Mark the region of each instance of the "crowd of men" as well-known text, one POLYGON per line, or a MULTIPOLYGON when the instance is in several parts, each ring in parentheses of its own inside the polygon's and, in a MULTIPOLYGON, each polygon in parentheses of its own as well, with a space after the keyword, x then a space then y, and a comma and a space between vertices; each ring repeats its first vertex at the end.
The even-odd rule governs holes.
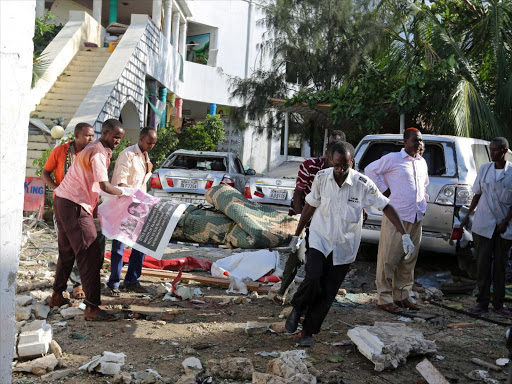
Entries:
MULTIPOLYGON (((406 309, 419 310, 411 294, 414 282, 414 270, 419 253, 422 231, 421 221, 426 212, 428 199, 426 188, 429 183, 427 162, 421 157, 425 147, 420 130, 409 127, 404 133, 404 146, 400 152, 389 153, 365 167, 365 175, 354 170, 354 147, 346 141, 343 131, 335 131, 330 135, 324 157, 306 160, 300 167, 289 215, 302 214, 290 245, 293 251, 287 261, 277 301, 281 300, 303 261, 297 252, 305 232, 305 277, 292 299, 293 309, 286 322, 286 332, 294 333, 303 315, 301 346, 312 346, 324 320, 359 249, 366 208, 373 206, 383 212, 377 261, 376 282, 379 308, 394 315, 406 309)), ((50 306, 61 306, 69 301, 63 297, 70 276, 74 284, 73 297, 84 299, 86 320, 105 321, 115 320, 114 316, 101 309, 101 292, 100 273, 105 251, 105 241, 96 217, 100 191, 122 197, 131 195, 124 187, 144 190, 153 169, 148 154, 157 142, 156 129, 148 128, 141 129, 138 143, 125 149, 118 157, 111 183, 108 174, 112 152, 119 144, 124 135, 122 123, 110 118, 102 124, 101 138, 93 142, 94 129, 84 122, 76 126, 74 139, 54 149, 44 167, 43 178, 54 191, 54 211, 58 240, 59 255, 50 306)), ((492 303, 496 312, 508 317, 512 315, 503 304, 508 251, 512 245, 512 166, 504 159, 509 147, 506 138, 495 138, 490 145, 492 162, 481 167, 473 187, 474 197, 467 216, 462 222, 463 227, 468 225, 470 216, 478 205, 472 230, 477 254, 479 296, 472 312, 479 314, 486 312, 491 301, 490 286, 494 285, 492 303)), ((114 239, 111 254, 111 274, 107 284, 107 295, 119 296, 124 244, 114 239)), ((129 255, 129 265, 124 281, 126 291, 147 292, 138 281, 145 255, 133 249, 129 255)))

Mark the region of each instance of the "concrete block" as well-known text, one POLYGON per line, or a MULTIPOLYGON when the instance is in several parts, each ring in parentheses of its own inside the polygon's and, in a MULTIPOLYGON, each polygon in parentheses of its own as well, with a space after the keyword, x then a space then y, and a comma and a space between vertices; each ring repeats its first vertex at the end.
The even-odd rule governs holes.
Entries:
POLYGON ((432 364, 428 359, 424 359, 423 361, 416 365, 416 368, 423 377, 424 377, 428 384, 449 384, 449 382, 432 364))
POLYGON ((34 309, 34 313, 37 319, 46 319, 50 311, 50 307, 46 305, 44 305, 40 303, 36 303, 34 306, 33 311, 34 309))
POLYGON ((49 347, 51 353, 52 353, 59 359, 63 357, 63 354, 62 349, 58 343, 54 340, 52 340, 49 347))
POLYGON ((71 319, 76 317, 77 316, 81 316, 83 315, 83 311, 76 307, 70 307, 60 310, 60 314, 62 315, 64 319, 71 319))
POLYGON ((199 359, 195 357, 187 357, 182 363, 182 365, 184 369, 186 375, 193 374, 194 374, 203 370, 203 367, 199 359))
MULTIPOLYGON (((295 381, 290 381, 293 376, 300 375, 305 375, 309 374, 308 368, 302 361, 300 357, 295 353, 281 353, 280 357, 272 360, 267 363, 267 372, 273 375, 278 376, 283 378, 289 382, 293 382, 295 381)), ((316 379, 314 381, 316 384, 316 379)))
POLYGON ((269 328, 270 327, 270 323, 259 322, 255 321, 248 321, 246 324, 245 329, 245 333, 252 335, 265 333, 269 328))
POLYGON ((121 370, 125 360, 126 356, 124 353, 114 353, 106 351, 100 356, 96 356, 88 363, 80 367, 79 370, 86 370, 89 372, 97 372, 106 375, 116 376, 121 370))
POLYGON ((251 380, 254 370, 253 365, 251 360, 247 358, 227 358, 222 360, 216 365, 211 369, 212 374, 221 378, 227 379, 240 380, 251 380))
POLYGON ((399 364, 405 362, 408 355, 417 355, 435 353, 437 349, 435 342, 424 339, 423 334, 401 323, 386 323, 376 322, 373 327, 369 326, 362 326, 351 329, 347 334, 353 342, 357 345, 359 352, 375 364, 375 371, 381 371, 388 368, 397 368, 399 364))
POLYGON ((33 301, 33 297, 29 295, 25 295, 21 296, 16 296, 15 301, 15 305, 18 306, 26 306, 32 303, 33 301))
POLYGON ((15 317, 16 321, 29 320, 31 316, 32 312, 32 305, 22 306, 17 305, 15 309, 15 317))
POLYGON ((52 354, 45 356, 37 359, 22 363, 18 363, 14 369, 14 371, 19 372, 26 372, 41 376, 49 372, 54 370, 58 363, 57 358, 52 354))
POLYGON ((41 356, 47 353, 53 336, 52 327, 43 320, 37 320, 22 326, 18 341, 18 357, 34 357, 41 356))

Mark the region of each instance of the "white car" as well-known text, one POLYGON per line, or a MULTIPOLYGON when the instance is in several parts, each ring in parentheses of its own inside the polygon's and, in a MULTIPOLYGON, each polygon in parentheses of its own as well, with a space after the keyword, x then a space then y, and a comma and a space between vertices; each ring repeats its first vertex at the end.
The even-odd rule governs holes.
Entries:
POLYGON ((159 169, 154 172, 150 180, 151 194, 156 197, 167 199, 172 199, 193 204, 206 204, 205 193, 211 188, 220 184, 226 184, 231 186, 243 193, 245 184, 249 175, 254 175, 255 171, 251 169, 245 170, 240 160, 235 154, 226 152, 193 151, 189 150, 177 150, 168 157, 159 169))
POLYGON ((288 213, 288 212, 295 188, 298 171, 300 166, 305 159, 298 157, 285 161, 265 175, 260 177, 256 176, 249 179, 245 187, 244 196, 254 202, 271 206, 280 211, 288 213))

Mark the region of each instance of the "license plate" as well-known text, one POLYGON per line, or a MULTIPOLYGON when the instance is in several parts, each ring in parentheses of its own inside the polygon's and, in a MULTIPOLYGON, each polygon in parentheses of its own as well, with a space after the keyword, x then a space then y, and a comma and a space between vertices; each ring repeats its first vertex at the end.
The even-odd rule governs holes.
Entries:
POLYGON ((270 197, 271 199, 280 200, 286 200, 287 198, 287 191, 283 191, 274 189, 272 191, 271 189, 270 197))
POLYGON ((181 187, 184 189, 197 189, 198 187, 198 182, 195 180, 182 180, 181 183, 181 187))

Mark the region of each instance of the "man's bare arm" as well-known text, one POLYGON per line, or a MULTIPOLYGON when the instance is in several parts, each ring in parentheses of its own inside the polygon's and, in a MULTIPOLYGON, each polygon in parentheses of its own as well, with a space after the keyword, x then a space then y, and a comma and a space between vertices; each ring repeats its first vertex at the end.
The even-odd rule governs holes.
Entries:
POLYGON ((462 220, 461 225, 460 227, 463 228, 467 226, 469 222, 470 216, 476 208, 480 199, 481 195, 482 194, 475 194, 473 197, 469 208, 468 213, 464 219, 462 220))
POLYGON ((392 205, 388 204, 383 210, 383 212, 390 221, 402 235, 407 234, 407 233, 402 221, 394 207, 392 205))
POLYGON ((51 172, 47 171, 48 170, 43 169, 41 177, 42 177, 43 181, 47 184, 49 188, 54 189, 55 189, 58 187, 54 180, 53 180, 51 176, 51 172))
POLYGON ((99 182, 99 183, 101 190, 109 194, 114 195, 122 195, 122 190, 118 188, 113 186, 110 182, 106 181, 104 182, 99 182))
POLYGON ((310 205, 306 202, 303 210, 302 211, 301 215, 295 234, 295 236, 299 236, 302 232, 307 224, 311 219, 316 209, 316 208, 310 205))
POLYGON ((293 207, 296 214, 301 214, 303 209, 304 191, 302 190, 298 190, 297 187, 294 191, 293 198, 293 207))

